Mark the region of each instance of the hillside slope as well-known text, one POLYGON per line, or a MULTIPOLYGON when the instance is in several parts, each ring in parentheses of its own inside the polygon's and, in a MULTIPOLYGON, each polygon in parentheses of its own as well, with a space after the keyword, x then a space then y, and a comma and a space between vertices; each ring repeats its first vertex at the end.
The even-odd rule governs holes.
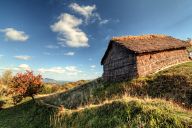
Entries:
POLYGON ((50 128, 50 116, 53 115, 54 110, 50 108, 42 107, 44 106, 35 105, 32 101, 27 99, 28 100, 22 101, 24 102, 16 106, 7 108, 2 110, 0 110, 0 128, 50 128))
POLYGON ((65 109, 57 110, 43 106, 36 105, 30 101, 27 101, 15 107, 7 109, 0 111, 0 128, 86 128, 132 128, 141 127, 152 128, 161 127, 166 128, 164 127, 181 128, 189 128, 192 124, 192 110, 187 110, 177 105, 170 102, 158 99, 144 99, 142 100, 137 98, 129 97, 123 97, 125 98, 110 101, 106 101, 101 104, 93 105, 89 105, 81 108, 75 109, 65 109))
POLYGON ((120 98, 125 95, 134 96, 142 98, 146 97, 155 98, 160 98, 173 101, 183 105, 186 107, 191 107, 192 105, 192 62, 186 62, 188 63, 181 64, 161 71, 153 75, 151 75, 147 77, 135 79, 131 81, 115 83, 111 83, 103 82, 102 79, 98 79, 85 84, 81 86, 76 87, 64 93, 59 93, 55 95, 53 95, 44 100, 48 103, 58 105, 64 105, 64 107, 69 108, 75 108, 81 106, 83 106, 89 104, 97 104, 102 102, 105 100, 112 100, 120 98))
POLYGON ((140 128, 144 127, 149 128, 155 128, 159 127, 166 128, 188 128, 192 123, 192 112, 185 110, 180 107, 168 102, 162 100, 156 99, 155 100, 147 99, 143 100, 135 98, 127 97, 126 98, 110 101, 97 105, 91 105, 84 108, 80 108, 73 110, 65 110, 61 111, 50 120, 55 128, 111 128, 140 128))
POLYGON ((47 97, 36 99, 59 107, 59 109, 51 108, 44 106, 40 106, 29 101, 24 102, 17 106, 4 109, 0 111, 0 122, 0 128, 34 128, 38 127, 45 128, 96 128, 115 128, 144 127, 148 128, 159 127, 189 128, 192 124, 192 113, 191 109, 192 105, 192 63, 188 62, 180 65, 178 65, 162 71, 156 74, 143 78, 136 79, 131 81, 116 83, 108 83, 104 82, 100 79, 95 80, 78 87, 76 87, 66 92, 54 94, 47 97))

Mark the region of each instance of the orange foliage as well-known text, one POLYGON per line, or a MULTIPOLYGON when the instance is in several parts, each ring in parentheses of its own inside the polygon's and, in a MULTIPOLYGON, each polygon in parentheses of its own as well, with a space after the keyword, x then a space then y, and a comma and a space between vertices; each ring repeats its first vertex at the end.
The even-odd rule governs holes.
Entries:
POLYGON ((35 76, 32 71, 27 71, 24 73, 18 73, 13 77, 12 84, 12 93, 13 93, 22 97, 26 97, 30 96, 34 101, 34 95, 39 93, 40 92, 41 92, 43 86, 42 83, 42 76, 40 75, 35 76))

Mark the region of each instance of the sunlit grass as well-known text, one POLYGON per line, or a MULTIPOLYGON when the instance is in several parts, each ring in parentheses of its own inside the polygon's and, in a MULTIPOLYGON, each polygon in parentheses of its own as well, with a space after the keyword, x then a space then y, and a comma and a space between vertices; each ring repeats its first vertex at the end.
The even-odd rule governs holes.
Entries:
POLYGON ((192 62, 188 62, 161 71, 153 75, 128 81, 115 83, 110 83, 104 82, 101 78, 84 84, 84 85, 73 88, 66 92, 65 90, 58 93, 36 96, 37 100, 43 100, 43 102, 58 106, 58 110, 44 106, 32 103, 30 98, 27 98, 21 103, 14 107, 10 97, 0 97, 2 99, 6 101, 6 105, 4 106, 4 110, 0 111, 0 122, 0 128, 34 128, 38 127, 45 128, 112 128, 129 128, 142 127, 151 128, 162 127, 187 128, 192 125, 192 113, 191 109, 192 87, 192 62))

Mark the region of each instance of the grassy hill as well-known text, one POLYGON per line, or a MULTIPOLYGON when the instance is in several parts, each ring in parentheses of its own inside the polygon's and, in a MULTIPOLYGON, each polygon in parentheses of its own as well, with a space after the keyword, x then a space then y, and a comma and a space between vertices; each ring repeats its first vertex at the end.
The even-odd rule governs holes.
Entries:
POLYGON ((155 98, 160 98, 166 100, 170 100, 182 105, 186 107, 191 107, 192 105, 192 63, 188 61, 188 63, 181 64, 164 70, 153 75, 147 77, 135 79, 131 81, 122 82, 114 83, 110 83, 104 82, 100 79, 95 80, 85 84, 81 86, 76 87, 70 90, 65 93, 59 93, 51 96, 44 99, 47 103, 58 105, 64 105, 65 107, 70 109, 89 104, 97 104, 102 102, 106 100, 112 100, 120 98, 125 95, 142 98, 146 97, 155 98))
POLYGON ((102 79, 98 79, 73 88, 66 92, 62 92, 50 95, 50 96, 39 98, 37 100, 47 104, 58 106, 59 110, 51 107, 34 104, 28 99, 17 106, 7 107, 6 109, 0 111, 0 122, 0 128, 40 128, 72 128, 70 127, 79 128, 115 128, 144 127, 148 128, 155 127, 162 127, 187 128, 192 125, 192 113, 191 109, 192 105, 192 62, 181 64, 167 69, 153 75, 143 78, 136 79, 131 81, 115 83, 107 83, 102 81, 102 79))

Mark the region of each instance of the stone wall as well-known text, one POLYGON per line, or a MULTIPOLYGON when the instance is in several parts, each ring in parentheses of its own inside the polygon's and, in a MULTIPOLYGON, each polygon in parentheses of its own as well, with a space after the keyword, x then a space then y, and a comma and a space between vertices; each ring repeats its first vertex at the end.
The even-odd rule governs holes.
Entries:
POLYGON ((169 66, 184 62, 189 61, 189 59, 187 51, 184 49, 177 49, 179 50, 164 51, 155 53, 141 54, 137 55, 136 60, 137 58, 137 68, 138 76, 145 76, 152 73, 159 71, 159 70, 169 66))
POLYGON ((104 80, 109 81, 121 81, 126 79, 130 79, 134 78, 137 74, 136 65, 136 57, 134 53, 130 52, 126 49, 121 46, 114 44, 112 45, 114 45, 111 50, 110 50, 106 59, 103 65, 103 69, 104 71, 103 76, 104 80))

